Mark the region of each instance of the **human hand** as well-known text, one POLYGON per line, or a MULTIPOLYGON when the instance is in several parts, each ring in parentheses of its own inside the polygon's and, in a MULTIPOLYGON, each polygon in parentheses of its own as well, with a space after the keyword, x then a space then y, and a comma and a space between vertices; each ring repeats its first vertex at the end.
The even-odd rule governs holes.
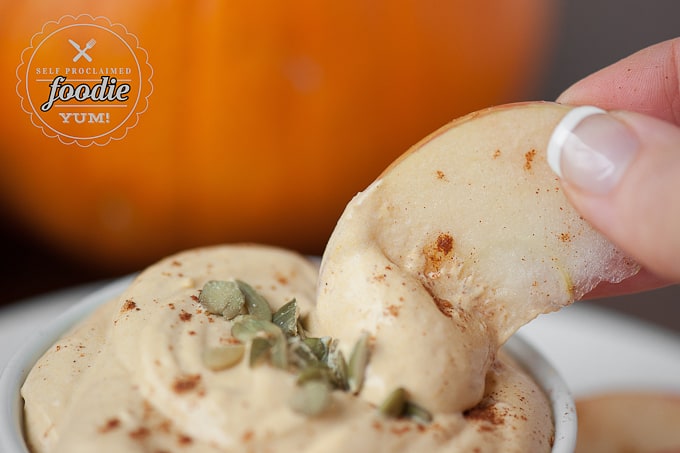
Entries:
POLYGON ((583 79, 565 91, 556 101, 567 104, 596 106, 609 112, 598 112, 590 106, 576 109, 558 125, 550 141, 548 159, 553 169, 562 179, 563 188, 573 206, 597 229, 642 265, 641 273, 617 285, 602 284, 585 298, 631 293, 680 282, 680 126, 680 37, 647 48, 583 79))

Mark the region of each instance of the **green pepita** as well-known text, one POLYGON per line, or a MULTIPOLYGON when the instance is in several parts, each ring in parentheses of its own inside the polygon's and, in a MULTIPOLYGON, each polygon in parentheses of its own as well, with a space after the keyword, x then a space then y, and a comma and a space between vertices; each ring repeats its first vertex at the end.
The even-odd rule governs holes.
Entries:
POLYGON ((359 393, 364 381, 366 366, 367 366, 370 353, 369 348, 369 334, 364 332, 357 341, 351 354, 348 369, 348 377, 349 391, 355 394, 359 393))
POLYGON ((331 406, 332 400, 331 390, 325 382, 317 380, 311 380, 297 387, 291 397, 289 403, 291 408, 298 413, 308 416, 313 416, 321 414, 331 406))
POLYGON ((296 383, 299 385, 309 381, 316 380, 320 380, 325 382, 333 387, 332 382, 333 378, 330 369, 325 365, 320 363, 316 363, 308 366, 302 369, 297 378, 296 383))
POLYGON ((243 343, 247 343, 256 337, 274 337, 282 335, 280 328, 271 322, 257 319, 250 315, 244 315, 235 318, 232 326, 231 333, 234 337, 243 343))
POLYGON ((272 343, 266 338, 258 337, 252 338, 250 352, 249 365, 252 367, 264 362, 270 356, 272 347, 272 343))
POLYGON ((279 330, 277 334, 269 337, 269 340, 271 344, 271 357, 272 365, 278 368, 282 369, 286 369, 288 366, 288 344, 285 337, 281 331, 279 330))
POLYGON ((407 401, 404 409, 404 416, 410 419, 422 424, 426 424, 431 422, 433 417, 430 412, 418 405, 412 402, 407 401))
POLYGON ((268 321, 271 321, 272 317, 272 313, 271 308, 267 300, 250 285, 240 280, 235 280, 239 288, 245 297, 245 302, 248 313, 249 314, 257 319, 268 321))
POLYGON ((240 362, 244 354, 245 348, 244 344, 235 344, 231 345, 222 345, 208 348, 204 351, 203 358, 204 365, 214 371, 220 371, 234 366, 240 362))
POLYGON ((292 362, 300 368, 303 368, 319 362, 319 360, 308 345, 297 337, 292 337, 288 339, 288 347, 290 352, 292 362))
POLYGON ((293 299, 281 307, 272 315, 272 322, 281 328, 284 334, 288 337, 297 336, 298 318, 296 299, 293 299))
POLYGON ((330 337, 324 337, 318 338, 312 337, 308 337, 302 340, 309 348, 320 361, 326 362, 328 356, 330 341, 331 341, 330 337))
POLYGON ((348 375, 348 366, 343 353, 338 347, 338 341, 333 339, 330 343, 326 361, 326 364, 331 371, 333 379, 334 386, 339 389, 345 391, 349 390, 348 375))
POLYGON ((297 325, 297 329, 296 327, 297 332, 297 336, 299 336, 303 340, 307 338, 307 331, 304 326, 304 324, 299 316, 298 315, 297 325))
POLYGON ((224 316, 228 319, 232 319, 236 316, 245 312, 245 297, 239 288, 237 283, 233 281, 211 280, 204 284, 199 296, 199 301, 206 309, 210 314, 219 314, 224 316))
POLYGON ((379 413, 389 418, 399 418, 404 414, 407 402, 407 395, 405 389, 400 387, 391 392, 379 407, 379 413))

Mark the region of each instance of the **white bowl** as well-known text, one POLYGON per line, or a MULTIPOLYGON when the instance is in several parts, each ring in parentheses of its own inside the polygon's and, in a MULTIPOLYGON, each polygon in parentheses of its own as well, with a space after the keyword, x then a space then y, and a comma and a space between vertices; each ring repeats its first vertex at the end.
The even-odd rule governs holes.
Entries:
MULTIPOLYGON (((43 353, 73 326, 93 312, 97 307, 122 293, 135 276, 130 276, 115 281, 92 293, 70 308, 44 328, 37 330, 10 360, 0 376, 0 420, 5 420, 0 425, 0 453, 29 453, 23 437, 23 402, 20 395, 20 389, 30 370, 43 353)), ((524 367, 534 378, 549 398, 555 422, 555 438, 552 453, 573 453, 576 443, 577 421, 573 397, 565 382, 549 362, 520 334, 515 334, 504 347, 520 365, 524 367)))

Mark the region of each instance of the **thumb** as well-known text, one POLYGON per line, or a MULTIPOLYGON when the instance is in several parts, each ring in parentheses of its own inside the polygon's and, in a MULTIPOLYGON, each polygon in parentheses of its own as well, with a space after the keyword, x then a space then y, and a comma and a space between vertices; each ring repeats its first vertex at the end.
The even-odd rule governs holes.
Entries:
POLYGON ((610 240, 650 271, 673 282, 680 282, 680 128, 661 120, 633 112, 619 111, 607 112, 593 107, 586 106, 576 108, 569 112, 553 132, 548 148, 548 160, 553 171, 562 178, 563 188, 571 202, 581 215, 610 240))

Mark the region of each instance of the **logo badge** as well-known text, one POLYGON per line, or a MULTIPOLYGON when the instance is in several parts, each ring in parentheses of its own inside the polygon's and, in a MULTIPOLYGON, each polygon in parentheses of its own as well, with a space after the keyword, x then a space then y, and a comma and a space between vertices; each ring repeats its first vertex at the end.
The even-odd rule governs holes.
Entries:
POLYGON ((112 140, 122 140, 131 128, 135 127, 148 106, 148 99, 154 89, 151 80, 153 73, 147 53, 139 44, 137 37, 127 31, 123 25, 111 23, 106 17, 78 16, 63 16, 60 20, 47 22, 40 32, 35 34, 21 56, 21 62, 17 69, 17 92, 21 99, 21 108, 30 115, 32 123, 43 131, 48 137, 56 138, 65 144, 76 144, 83 147, 108 144, 112 140))

